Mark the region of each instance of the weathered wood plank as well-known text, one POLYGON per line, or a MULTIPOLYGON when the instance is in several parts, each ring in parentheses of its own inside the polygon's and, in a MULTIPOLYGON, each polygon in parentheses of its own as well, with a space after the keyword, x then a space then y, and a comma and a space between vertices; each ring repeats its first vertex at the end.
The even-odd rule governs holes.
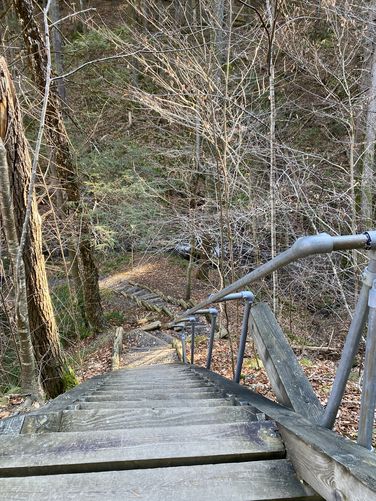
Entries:
POLYGON ((110 392, 103 394, 95 393, 86 397, 85 396, 85 401, 92 402, 121 401, 129 400, 133 401, 148 400, 152 406, 152 402, 159 400, 181 399, 187 401, 193 399, 211 399, 220 398, 221 394, 216 391, 184 392, 165 392, 161 391, 157 392, 152 390, 151 391, 121 392, 110 392))
POLYGON ((21 431, 24 421, 25 416, 23 415, 19 415, 15 416, 11 416, 11 417, 0 420, 0 435, 18 435, 21 431))
POLYGON ((284 456, 284 447, 273 421, 210 425, 194 425, 187 427, 148 428, 127 430, 110 430, 93 432, 69 433, 49 433, 38 435, 0 436, 0 476, 19 476, 58 473, 68 473, 112 470, 211 463, 272 458, 280 458, 284 456))
POLYGON ((112 370, 118 370, 120 366, 120 360, 122 352, 123 342, 123 337, 124 331, 122 327, 118 327, 116 331, 114 339, 112 355, 111 364, 112 370))
POLYGON ((157 395, 164 395, 166 394, 180 396, 185 395, 183 396, 199 395, 203 396, 208 395, 213 395, 221 396, 223 393, 218 388, 213 386, 189 387, 181 388, 179 386, 165 389, 161 385, 156 388, 144 387, 141 391, 139 388, 133 389, 126 387, 120 389, 111 387, 105 390, 98 389, 98 390, 91 394, 91 396, 96 396, 98 395, 103 396, 107 395, 120 396, 130 396, 143 394, 147 398, 157 395))
POLYGON ((131 377, 118 377, 111 380, 105 380, 104 384, 108 383, 111 384, 121 383, 125 384, 129 383, 148 384, 161 384, 159 385, 167 384, 172 382, 177 384, 179 383, 192 382, 196 382, 199 380, 196 378, 191 378, 184 376, 179 376, 173 377, 173 375, 167 375, 165 376, 156 374, 154 378, 152 375, 141 375, 131 377))
POLYGON ((21 431, 22 434, 39 433, 45 433, 58 432, 60 428, 61 424, 62 416, 62 410, 57 412, 50 412, 45 414, 31 415, 26 415, 25 417, 24 424, 21 431))
POLYGON ((267 372, 274 392, 279 402, 286 406, 291 408, 313 422, 318 422, 323 413, 323 409, 308 380, 299 364, 297 359, 275 318, 269 306, 264 303, 260 303, 252 308, 250 318, 252 335, 254 339, 257 350, 267 372))
MULTIPOLYGON (((228 406, 233 406, 233 401, 229 399, 220 398, 222 399, 191 399, 187 401, 183 399, 159 400, 150 401, 146 400, 132 401, 107 401, 105 405, 107 409, 152 408, 157 408, 192 407, 205 407, 228 406)), ((103 409, 103 402, 90 402, 84 401, 79 403, 79 409, 89 410, 90 409, 103 409)))
POLYGON ((95 376, 89 380, 72 389, 65 393, 50 401, 41 409, 31 413, 34 414, 38 414, 53 411, 57 411, 65 409, 68 406, 72 404, 84 393, 90 393, 94 391, 103 384, 106 380, 106 376, 95 376))
POLYGON ((106 430, 112 429, 150 427, 182 426, 204 424, 217 424, 252 421, 256 421, 256 410, 250 407, 244 407, 236 406, 228 407, 225 406, 221 407, 198 407, 194 408, 188 407, 178 408, 136 409, 128 409, 127 411, 116 409, 108 409, 68 411, 64 411, 62 416, 60 428, 53 431, 69 432, 73 431, 106 430))
POLYGON ((4 499, 11 501, 42 501, 47 499, 51 501, 61 500, 64 492, 64 501, 103 501, 133 500, 142 501, 190 501, 194 499, 202 501, 233 501, 246 500, 250 501, 275 500, 315 501, 321 499, 298 481, 291 465, 287 460, 279 460, 196 466, 124 471, 114 471, 95 473, 43 476, 12 479, 0 479, 0 489, 4 499))
POLYGON ((144 383, 137 381, 132 381, 123 383, 119 381, 120 382, 109 382, 104 384, 95 391, 100 392, 112 390, 127 390, 155 389, 161 389, 163 388, 168 390, 173 389, 179 390, 180 389, 184 390, 190 388, 213 388, 213 386, 201 380, 187 381, 178 382, 170 381, 162 381, 158 383, 153 380, 149 380, 144 383))
POLYGON ((203 368, 195 366, 194 369, 197 373, 223 387, 227 392, 232 393, 239 401, 246 402, 259 409, 272 419, 276 421, 286 444, 288 456, 302 479, 314 487, 316 491, 328 500, 353 501, 376 500, 376 454, 329 430, 313 424, 302 416, 266 398, 203 368))
POLYGON ((149 323, 141 327, 143 331, 151 331, 162 328, 161 327, 161 322, 159 321, 156 321, 149 323))
POLYGON ((92 394, 102 394, 110 392, 115 394, 117 393, 122 394, 138 392, 145 392, 145 395, 161 392, 182 393, 186 394, 193 393, 212 393, 213 391, 220 392, 218 388, 213 385, 210 385, 206 383, 197 381, 198 382, 192 382, 179 384, 169 383, 156 385, 152 383, 140 384, 117 384, 115 383, 101 386, 92 394))

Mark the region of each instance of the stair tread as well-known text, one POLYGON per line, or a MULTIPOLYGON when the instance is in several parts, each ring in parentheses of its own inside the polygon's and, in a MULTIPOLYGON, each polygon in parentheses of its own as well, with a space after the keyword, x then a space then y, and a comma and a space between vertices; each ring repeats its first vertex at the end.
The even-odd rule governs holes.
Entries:
POLYGON ((157 392, 153 390, 149 392, 145 391, 123 392, 109 392, 102 394, 95 393, 82 397, 82 400, 91 402, 94 401, 124 401, 129 400, 134 401, 147 400, 151 402, 156 400, 160 400, 164 401, 174 399, 188 400, 197 399, 213 399, 220 398, 221 394, 217 391, 195 392, 157 392))
POLYGON ((192 425, 185 428, 183 434, 181 427, 171 426, 159 428, 155 427, 127 430, 113 430, 81 432, 53 433, 11 436, 0 437, 0 476, 25 475, 92 471, 153 467, 175 465, 200 464, 240 460, 260 459, 272 457, 284 457, 284 446, 273 421, 255 422, 240 422, 228 424, 192 425))
POLYGON ((123 383, 119 382, 106 383, 98 388, 96 391, 108 390, 113 389, 117 390, 124 389, 139 389, 143 388, 150 389, 161 389, 165 388, 169 389, 174 388, 178 389, 199 388, 216 388, 215 386, 210 384, 203 381, 169 382, 164 381, 159 383, 152 380, 150 382, 143 384, 137 381, 127 382, 123 383))
MULTIPOLYGON (((106 401, 106 408, 114 409, 115 408, 159 408, 190 407, 203 407, 226 406, 233 406, 233 402, 231 400, 222 398, 216 399, 192 399, 188 401, 182 399, 158 400, 150 401, 152 400, 124 401, 106 401)), ((72 405, 79 405, 80 409, 99 409, 103 408, 103 401, 92 402, 84 401, 77 402, 72 405)))
POLYGON ((70 501, 82 500, 89 501, 113 501, 122 499, 142 501, 189 501, 196 499, 203 501, 237 501, 244 498, 249 501, 284 500, 315 500, 320 498, 314 495, 313 491, 300 483, 290 462, 284 459, 225 464, 174 467, 124 471, 112 471, 91 473, 17 478, 17 483, 11 478, 0 479, 0 488, 4 499, 16 499, 20 501, 60 500, 63 491, 65 500, 70 501))
POLYGON ((189 407, 148 409, 150 408, 125 409, 68 410, 35 415, 26 415, 24 421, 21 433, 41 433, 78 431, 83 432, 91 430, 122 429, 175 426, 184 426, 196 424, 221 424, 242 421, 256 421, 257 410, 249 406, 219 406, 217 407, 189 407))
POLYGON ((134 389, 125 387, 123 388, 113 388, 105 389, 99 388, 91 395, 106 394, 120 395, 139 394, 143 394, 147 396, 152 396, 156 394, 164 394, 189 395, 193 393, 196 394, 211 394, 215 393, 220 394, 220 390, 215 387, 191 387, 181 388, 177 386, 171 388, 158 386, 155 388, 141 387, 141 389, 134 389))
POLYGON ((155 426, 159 427, 168 426, 183 426, 195 424, 216 424, 243 421, 252 421, 256 420, 255 412, 250 408, 235 406, 230 407, 222 406, 224 407, 190 408, 190 407, 166 409, 130 409, 125 412, 122 410, 113 410, 109 409, 101 410, 93 410, 63 411, 61 419, 60 430, 65 432, 74 431, 99 430, 110 429, 150 427, 155 426))

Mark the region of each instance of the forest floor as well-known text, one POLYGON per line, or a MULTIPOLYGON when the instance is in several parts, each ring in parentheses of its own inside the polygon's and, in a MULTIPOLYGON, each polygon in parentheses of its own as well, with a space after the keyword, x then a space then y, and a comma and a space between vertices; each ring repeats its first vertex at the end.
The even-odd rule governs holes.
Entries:
MULTIPOLYGON (((100 284, 109 329, 95 338, 89 337, 73 344, 67 351, 69 357, 73 362, 78 378, 82 381, 110 370, 113 336, 116 327, 121 325, 127 333, 136 332, 147 322, 159 320, 166 324, 170 319, 146 310, 115 292, 113 288, 126 281, 132 281, 159 291, 175 298, 184 298, 186 278, 186 262, 173 256, 145 255, 135 255, 132 264, 124 264, 102 278, 100 284)), ((330 392, 343 342, 331 333, 318 332, 318 339, 312 338, 312 333, 306 333, 302 330, 290 340, 295 348, 295 352, 304 371, 320 400, 325 405, 330 392)), ((229 322, 225 327, 231 334, 215 341, 212 364, 213 370, 228 378, 232 378, 234 361, 236 354, 242 314, 242 307, 233 303, 228 308, 227 315, 229 322)), ((360 401, 360 367, 353 368, 336 425, 336 431, 355 440, 360 401)), ((260 360, 256 355, 251 339, 247 344, 241 382, 255 391, 275 400, 268 378, 260 360)), ((15 394, 0 400, 0 419, 16 413, 23 400, 19 395, 15 394)), ((206 282, 194 279, 192 289, 192 299, 198 302, 213 292, 213 283, 206 282)), ((124 351, 123 362, 128 366, 134 362, 134 349, 138 345, 137 337, 126 335, 124 339, 124 351)), ((206 336, 198 336, 195 354, 195 364, 205 365, 207 341, 206 336)), ((281 326, 286 328, 282 319, 281 326)), ((189 354, 189 343, 187 349, 189 354)))

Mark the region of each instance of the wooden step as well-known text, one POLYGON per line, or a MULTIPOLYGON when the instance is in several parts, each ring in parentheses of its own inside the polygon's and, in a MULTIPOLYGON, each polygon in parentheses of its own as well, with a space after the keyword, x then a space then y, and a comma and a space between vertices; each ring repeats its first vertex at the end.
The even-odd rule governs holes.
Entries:
MULTIPOLYGON (((104 404, 107 409, 140 408, 150 408, 148 409, 183 407, 205 407, 228 406, 232 406, 235 404, 229 399, 219 398, 217 399, 191 399, 188 401, 182 399, 160 400, 156 400, 150 401, 146 400, 130 401, 108 401, 104 404)), ((69 407, 71 409, 77 408, 86 410, 99 409, 103 409, 104 406, 103 401, 96 402, 90 401, 78 401, 69 407)))
MULTIPOLYGON (((155 299, 159 297, 157 294, 153 293, 150 292, 145 290, 144 293, 145 293, 142 297, 143 300, 146 300, 155 299)), ((143 328, 143 326, 140 327, 143 328)))
POLYGON ((178 368, 175 365, 171 364, 166 365, 166 368, 161 368, 161 364, 156 364, 155 366, 151 366, 143 367, 135 369, 125 369, 119 370, 111 374, 111 378, 124 377, 122 376, 130 377, 128 376, 134 377, 146 375, 150 376, 152 374, 158 377, 167 376, 194 377, 198 377, 190 370, 179 364, 178 368), (168 366, 171 365, 171 367, 168 366))
POLYGON ((17 476, 98 471, 198 464, 278 458, 283 457, 285 453, 283 444, 273 421, 226 424, 194 425, 185 428, 179 427, 157 427, 127 430, 112 430, 76 433, 72 432, 9 436, 0 437, 0 476, 17 476))
POLYGON ((86 410, 71 410, 34 415, 26 415, 24 421, 21 432, 22 434, 33 433, 72 432, 83 432, 91 430, 106 430, 173 426, 182 426, 204 424, 220 424, 238 422, 256 421, 257 410, 250 407, 232 407, 220 406, 218 407, 193 407, 147 409, 108 409, 86 410))
POLYGON ((36 500, 41 501, 55 501, 63 499, 67 501, 117 501, 121 500, 148 501, 190 501, 194 499, 200 501, 233 501, 246 500, 250 501, 285 500, 315 501, 321 499, 310 489, 299 482, 290 463, 284 459, 270 461, 266 460, 253 462, 163 468, 123 471, 113 471, 81 474, 49 475, 36 477, 10 478, 0 478, 1 499, 24 501, 36 500))
POLYGON ((127 387, 120 388, 112 387, 105 389, 99 388, 93 393, 90 395, 102 395, 110 394, 116 396, 139 394, 145 395, 146 398, 152 397, 157 394, 162 394, 164 393, 174 395, 182 395, 200 394, 202 395, 215 393, 222 396, 224 392, 213 386, 209 387, 208 386, 198 387, 188 387, 182 388, 178 386, 170 387, 164 387, 159 385, 155 388, 151 388, 145 385, 135 389, 127 387))
POLYGON ((187 401, 194 399, 214 399, 219 398, 223 395, 217 391, 187 392, 158 392, 154 391, 146 392, 148 391, 130 392, 111 392, 113 391, 102 394, 96 392, 90 395, 82 397, 82 400, 90 402, 122 401, 137 401, 144 400, 149 401, 151 405, 155 401, 159 400, 163 401, 170 400, 177 400, 179 399, 187 401))
POLYGON ((90 411, 81 410, 75 411, 64 411, 61 418, 60 429, 55 430, 64 432, 75 431, 80 431, 118 429, 122 428, 126 429, 146 427, 177 426, 182 426, 204 424, 222 424, 224 423, 253 421, 257 420, 256 413, 253 409, 246 407, 225 407, 208 407, 204 408, 198 407, 193 408, 189 407, 166 409, 161 408, 157 409, 129 409, 125 412, 121 410, 106 409, 102 410, 90 411))
POLYGON ((138 286, 133 286, 127 285, 118 289, 120 289, 122 291, 127 294, 132 294, 137 291, 140 290, 138 286))
POLYGON ((148 291, 147 291, 143 289, 139 289, 133 292, 132 291, 132 295, 141 299, 144 299, 144 296, 148 295, 148 291))
POLYGON ((180 389, 183 391, 187 389, 198 388, 203 388, 218 389, 213 385, 209 384, 202 381, 181 381, 183 382, 163 381, 157 383, 152 380, 151 381, 143 384, 139 382, 135 381, 127 382, 124 383, 120 382, 109 382, 99 387, 96 391, 121 390, 128 390, 155 389, 165 389, 169 390, 175 388, 176 390, 180 389))
MULTIPOLYGON (((150 373, 148 374, 144 373, 129 375, 120 375, 104 380, 103 384, 113 382, 151 382, 155 381, 159 383, 168 383, 169 381, 178 382, 207 382, 207 381, 198 377, 187 375, 182 374, 182 375, 171 373, 173 374, 161 374, 157 373, 150 373)), ((135 367, 135 372, 137 369, 135 367)))

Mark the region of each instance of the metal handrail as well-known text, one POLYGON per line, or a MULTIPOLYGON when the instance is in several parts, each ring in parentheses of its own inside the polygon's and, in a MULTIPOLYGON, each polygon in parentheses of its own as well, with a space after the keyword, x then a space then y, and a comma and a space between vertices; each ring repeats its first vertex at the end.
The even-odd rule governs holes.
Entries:
MULTIPOLYGON (((244 299, 245 303, 240 339, 237 358, 237 363, 233 380, 237 383, 239 383, 243 364, 245 350, 248 333, 249 318, 251 309, 255 296, 251 291, 240 291, 242 292, 228 294, 228 295, 220 299, 218 302, 224 302, 241 299, 244 299)), ((212 347, 209 343, 208 356, 209 359, 209 350, 210 352, 210 363, 211 361, 211 357, 212 347)))
MULTIPOLYGON (((354 357, 357 353, 362 333, 368 317, 369 317, 369 335, 367 339, 367 347, 365 365, 365 379, 362 399, 358 443, 371 449, 373 419, 376 403, 376 331, 376 231, 372 230, 355 235, 331 236, 325 233, 300 238, 288 249, 244 276, 188 310, 181 316, 176 318, 172 324, 192 315, 214 303, 222 301, 231 294, 234 299, 239 289, 265 277, 285 266, 302 258, 317 254, 324 254, 339 250, 362 249, 369 250, 369 263, 363 275, 363 283, 348 334, 345 343, 339 365, 325 412, 321 422, 322 427, 332 428, 344 393, 354 357)), ((242 327, 248 331, 248 320, 247 325, 242 327)), ((245 342, 242 338, 241 345, 245 342)))
POLYGON ((199 310, 207 307, 214 303, 219 301, 229 294, 236 292, 240 289, 246 287, 285 266, 299 259, 313 255, 318 254, 330 253, 334 251, 366 248, 364 249, 376 248, 376 231, 370 231, 361 234, 340 236, 331 236, 325 233, 313 236, 301 237, 288 249, 231 284, 210 296, 205 300, 189 309, 182 315, 176 318, 173 323, 179 322, 183 318, 193 314, 199 310))
POLYGON ((194 316, 185 317, 181 319, 179 323, 174 324, 174 327, 180 327, 184 330, 181 337, 183 358, 183 363, 186 363, 185 333, 185 324, 190 322, 191 328, 191 354, 190 363, 193 364, 194 362, 195 338, 195 325, 197 321, 196 316, 199 315, 211 315, 211 327, 209 344, 207 360, 206 364, 206 368, 210 369, 211 361, 211 357, 215 333, 216 327, 216 321, 218 314, 218 310, 215 308, 209 308, 197 311, 194 316))

